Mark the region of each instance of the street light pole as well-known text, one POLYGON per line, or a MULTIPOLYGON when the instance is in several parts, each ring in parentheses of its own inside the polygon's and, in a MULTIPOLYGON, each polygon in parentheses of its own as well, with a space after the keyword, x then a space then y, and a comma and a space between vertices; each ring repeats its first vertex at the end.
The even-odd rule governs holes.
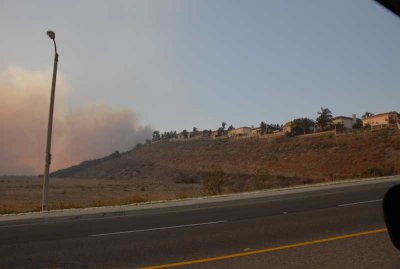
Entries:
POLYGON ((52 82, 51 92, 48 123, 46 147, 45 160, 44 176, 43 185, 42 209, 42 211, 49 211, 48 196, 49 174, 51 159, 51 148, 52 130, 53 120, 54 100, 55 96, 56 78, 57 72, 58 56, 56 44, 55 39, 55 33, 52 31, 48 31, 47 34, 49 38, 53 40, 55 51, 52 82))

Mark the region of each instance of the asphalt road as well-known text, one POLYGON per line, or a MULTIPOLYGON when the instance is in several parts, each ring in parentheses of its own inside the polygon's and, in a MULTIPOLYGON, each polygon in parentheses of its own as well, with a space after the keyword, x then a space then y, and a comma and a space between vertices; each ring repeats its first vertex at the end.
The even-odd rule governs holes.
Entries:
POLYGON ((54 220, 43 223, 31 222, 27 220, 20 222, 0 222, 0 268, 31 268, 22 266, 68 261, 86 264, 89 269, 102 268, 250 268, 400 268, 400 252, 394 249, 386 232, 381 209, 381 200, 385 192, 394 182, 377 183, 353 186, 344 186, 327 189, 224 202, 136 211, 128 216, 118 216, 105 218, 54 220))

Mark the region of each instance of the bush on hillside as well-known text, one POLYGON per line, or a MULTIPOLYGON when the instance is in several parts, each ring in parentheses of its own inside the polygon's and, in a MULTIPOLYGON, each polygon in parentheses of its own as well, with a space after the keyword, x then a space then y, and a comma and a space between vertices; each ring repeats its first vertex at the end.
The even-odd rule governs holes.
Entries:
POLYGON ((380 168, 378 167, 372 167, 367 169, 361 173, 361 176, 362 178, 373 177, 388 176, 393 175, 395 174, 395 170, 394 166, 390 165, 386 165, 386 166, 380 168))
POLYGON ((176 178, 175 181, 176 183, 193 184, 198 183, 200 179, 199 178, 198 176, 192 175, 188 175, 181 172, 180 172, 176 178))
POLYGON ((139 149, 143 147, 143 144, 141 143, 137 143, 135 147, 133 148, 135 149, 139 149))
POLYGON ((203 181, 203 187, 205 191, 211 194, 221 194, 223 190, 223 186, 225 182, 225 175, 224 171, 220 170, 216 170, 216 171, 209 172, 204 176, 203 181))
POLYGON ((260 171, 252 178, 253 188, 257 190, 265 189, 267 186, 267 182, 270 182, 273 178, 273 177, 269 171, 267 170, 263 171, 260 171))

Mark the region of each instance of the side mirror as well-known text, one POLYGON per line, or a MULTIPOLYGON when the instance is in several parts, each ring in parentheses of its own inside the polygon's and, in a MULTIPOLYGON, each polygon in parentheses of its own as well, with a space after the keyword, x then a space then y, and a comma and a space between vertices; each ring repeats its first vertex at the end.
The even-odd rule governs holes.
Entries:
POLYGON ((383 201, 383 209, 385 222, 392 242, 396 248, 400 250, 400 185, 395 185, 388 190, 385 195, 383 201))

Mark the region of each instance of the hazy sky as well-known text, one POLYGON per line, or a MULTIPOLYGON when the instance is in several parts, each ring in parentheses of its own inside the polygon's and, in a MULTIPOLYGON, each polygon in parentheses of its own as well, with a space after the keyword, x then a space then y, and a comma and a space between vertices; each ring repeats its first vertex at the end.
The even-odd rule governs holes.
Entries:
POLYGON ((134 111, 141 125, 149 125, 158 130, 180 130, 193 127, 215 129, 224 121, 236 126, 257 124, 261 121, 284 123, 296 117, 305 116, 314 118, 321 106, 330 108, 335 115, 361 114, 366 111, 377 112, 399 110, 400 90, 400 20, 373 1, 360 0, 322 1, 277 1, 192 0, 176 1, 13 1, 0 0, 0 73, 14 66, 31 70, 47 70, 52 67, 53 46, 45 33, 49 28, 55 31, 60 56, 59 73, 70 87, 68 106, 72 109, 94 101, 101 101, 110 106, 129 108, 134 111))

